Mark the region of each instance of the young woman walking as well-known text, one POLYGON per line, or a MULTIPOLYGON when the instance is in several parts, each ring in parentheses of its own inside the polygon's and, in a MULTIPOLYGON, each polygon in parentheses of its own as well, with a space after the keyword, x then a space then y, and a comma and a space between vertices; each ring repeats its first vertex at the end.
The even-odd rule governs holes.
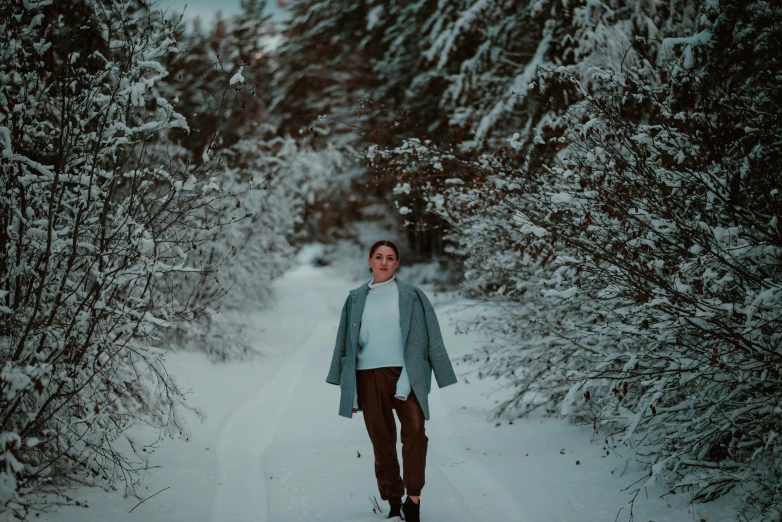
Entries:
POLYGON ((373 279, 350 293, 343 307, 334 352, 326 382, 341 386, 339 415, 349 418, 358 411, 362 411, 367 431, 374 449, 376 476, 381 498, 390 504, 389 518, 398 517, 403 512, 407 522, 420 522, 420 496, 424 483, 424 473, 428 439, 425 434, 424 422, 429 419, 428 394, 431 388, 432 370, 440 388, 456 383, 456 377, 444 345, 435 311, 422 290, 394 277, 401 261, 397 247, 391 241, 379 241, 371 247, 368 262, 373 279), (396 426, 393 409, 401 424, 402 453, 404 474, 401 478, 396 448, 396 426), (407 498, 402 505, 402 497, 406 490, 407 498))

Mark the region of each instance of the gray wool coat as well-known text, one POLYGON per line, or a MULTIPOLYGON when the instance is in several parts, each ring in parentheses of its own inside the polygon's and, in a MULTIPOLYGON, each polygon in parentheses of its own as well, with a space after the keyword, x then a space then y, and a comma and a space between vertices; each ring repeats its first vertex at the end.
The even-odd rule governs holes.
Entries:
MULTIPOLYGON (((431 389, 431 376, 433 371, 440 388, 456 383, 457 379, 445 348, 436 314, 424 292, 415 286, 397 279, 399 294, 400 323, 404 344, 405 364, 414 393, 422 409, 426 421, 430 418, 429 412, 428 395, 431 389)), ((339 414, 344 417, 351 418, 356 382, 356 355, 359 350, 359 334, 369 282, 351 291, 343 307, 331 364, 326 382, 340 386, 341 391, 339 414)))

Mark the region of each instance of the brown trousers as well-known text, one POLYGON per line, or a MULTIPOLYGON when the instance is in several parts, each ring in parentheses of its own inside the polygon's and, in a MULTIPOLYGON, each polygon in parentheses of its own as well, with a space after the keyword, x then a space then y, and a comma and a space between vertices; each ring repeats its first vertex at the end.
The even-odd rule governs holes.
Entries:
POLYGON ((381 498, 392 503, 401 503, 406 489, 407 495, 419 496, 424 485, 424 474, 428 439, 425 434, 424 417, 422 410, 413 392, 403 401, 395 398, 396 383, 401 371, 401 367, 386 367, 382 368, 356 371, 358 401, 362 409, 366 427, 373 446, 375 459, 375 472, 381 498), (400 470, 396 448, 397 431, 392 409, 396 411, 401 424, 401 433, 404 480, 400 476, 400 470))

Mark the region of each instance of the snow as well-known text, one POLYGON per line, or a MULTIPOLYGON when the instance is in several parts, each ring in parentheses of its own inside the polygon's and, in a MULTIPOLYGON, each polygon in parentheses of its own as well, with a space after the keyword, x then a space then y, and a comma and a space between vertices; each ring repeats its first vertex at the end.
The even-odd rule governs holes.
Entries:
MULTIPOLYGON (((222 319, 239 327, 263 356, 253 361, 215 365, 200 353, 168 353, 167 368, 184 388, 192 391, 187 401, 202 408, 207 418, 199 425, 194 414, 189 420, 192 436, 188 442, 161 440, 148 456, 151 466, 162 466, 146 473, 145 488, 138 492, 141 499, 162 491, 130 512, 140 499, 95 489, 79 489, 72 497, 89 507, 63 507, 59 512, 42 514, 40 520, 71 522, 138 521, 296 521, 309 520, 350 522, 381 519, 372 513, 369 497, 379 497, 374 479, 372 452, 360 413, 351 420, 337 416, 339 389, 325 382, 339 316, 347 292, 364 281, 347 279, 335 268, 321 268, 300 264, 273 284, 277 304, 269 309, 228 314, 222 319)), ((477 380, 470 367, 457 361, 485 341, 476 334, 456 335, 454 321, 483 311, 456 295, 426 290, 440 316, 444 337, 461 382, 441 390, 434 386, 430 398, 432 417, 427 426, 429 441, 425 486, 422 497, 422 518, 428 522, 474 522, 601 521, 628 518, 629 493, 620 491, 643 476, 620 457, 622 445, 606 454, 604 439, 591 441, 591 429, 539 416, 511 423, 489 420, 490 409, 505 397, 495 381, 477 380)), ((685 494, 660 498, 666 491, 660 485, 651 485, 635 499, 634 514, 638 520, 688 520, 704 518, 711 522, 734 520, 721 502, 692 508, 685 494)), ((158 434, 149 430, 131 434, 136 444, 153 442, 158 434)), ((315 246, 298 257, 299 263, 311 263, 321 250, 315 246)))
POLYGON ((520 136, 521 137, 520 133, 516 132, 518 133, 514 133, 512 137, 507 139, 508 142, 513 149, 517 150, 521 148, 522 144, 523 143, 519 141, 520 136))
POLYGON ((378 4, 370 9, 367 14, 367 24, 366 28, 368 32, 380 24, 382 21, 385 8, 382 4, 378 4))
POLYGON ((672 50, 676 46, 681 45, 685 45, 685 68, 689 69, 693 67, 692 47, 705 45, 711 42, 712 36, 710 30, 703 30, 696 34, 688 37, 682 37, 676 38, 672 37, 664 38, 662 44, 662 57, 669 56, 672 50))
POLYGON ((237 83, 244 83, 245 79, 243 75, 242 76, 243 66, 240 66, 239 69, 232 77, 229 81, 229 85, 233 85, 237 83))
POLYGON ((526 95, 530 89, 529 86, 535 78, 538 73, 538 67, 544 63, 544 57, 549 48, 552 39, 551 35, 547 34, 540 40, 534 56, 524 67, 521 73, 514 79, 505 96, 499 99, 492 108, 487 115, 482 118, 475 133, 479 137, 483 137, 487 135, 490 130, 501 116, 506 112, 514 110, 516 104, 521 97, 526 95))

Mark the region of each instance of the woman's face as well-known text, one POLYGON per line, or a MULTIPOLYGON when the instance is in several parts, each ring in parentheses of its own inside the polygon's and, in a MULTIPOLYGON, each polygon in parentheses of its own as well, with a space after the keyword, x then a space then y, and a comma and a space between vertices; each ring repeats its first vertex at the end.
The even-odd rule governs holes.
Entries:
POLYGON ((387 246, 380 246, 375 251, 373 255, 368 258, 369 265, 372 269, 374 279, 373 282, 378 283, 389 280, 393 275, 399 266, 400 262, 393 249, 387 246))

